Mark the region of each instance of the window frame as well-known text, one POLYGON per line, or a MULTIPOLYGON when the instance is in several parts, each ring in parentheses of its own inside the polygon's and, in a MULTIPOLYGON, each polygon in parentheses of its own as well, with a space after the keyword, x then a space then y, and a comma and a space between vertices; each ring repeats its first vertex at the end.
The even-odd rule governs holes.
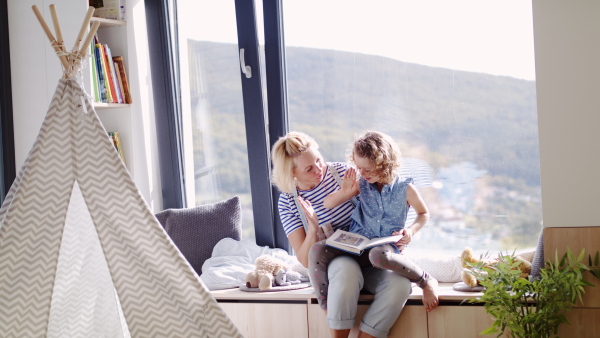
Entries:
POLYGON ((13 117, 12 92, 11 76, 10 55, 9 30, 8 19, 8 0, 1 0, 0 5, 0 82, 3 84, 0 87, 0 140, 1 144, 0 151, 0 204, 3 203, 6 196, 16 176, 13 117))
POLYGON ((184 190, 185 184, 183 170, 183 148, 181 134, 182 129, 181 122, 181 108, 179 91, 180 87, 176 74, 178 67, 172 51, 176 46, 177 39, 173 35, 170 28, 173 22, 171 13, 175 13, 174 3, 170 0, 145 0, 145 6, 147 21, 148 44, 150 57, 150 65, 152 69, 152 79, 156 126, 156 130, 158 142, 158 152, 163 204, 164 209, 186 207, 186 203, 184 190))
MULTIPOLYGON (((270 149, 274 142, 288 132, 287 113, 287 102, 285 80, 285 63, 281 0, 264 0, 263 4, 265 39, 265 59, 268 98, 266 102, 268 115, 265 114, 265 99, 263 98, 255 2, 244 0, 236 0, 235 5, 238 40, 238 49, 244 48, 245 63, 252 68, 252 78, 246 78, 240 67, 251 188, 256 243, 260 246, 276 247, 290 250, 290 246, 276 211, 279 192, 271 185, 270 174, 270 149)), ((175 13, 176 0, 145 0, 151 65, 153 70, 152 79, 156 109, 157 138, 159 139, 159 151, 163 204, 164 208, 182 208, 187 207, 185 199, 185 179, 183 167, 183 150, 181 134, 181 106, 180 83, 177 77, 178 66, 174 51, 177 46, 171 29, 177 21, 175 13)))

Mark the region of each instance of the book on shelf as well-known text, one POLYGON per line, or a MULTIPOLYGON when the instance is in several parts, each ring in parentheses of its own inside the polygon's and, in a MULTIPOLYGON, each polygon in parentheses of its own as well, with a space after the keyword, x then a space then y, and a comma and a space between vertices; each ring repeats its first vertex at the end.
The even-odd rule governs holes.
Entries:
POLYGON ((339 229, 335 233, 326 240, 326 245, 340 249, 357 255, 361 254, 363 250, 380 245, 395 243, 399 241, 403 236, 401 235, 397 235, 370 239, 364 236, 339 229))
POLYGON ((96 49, 95 56, 98 67, 99 79, 99 83, 101 87, 101 102, 106 103, 113 103, 112 98, 109 79, 107 69, 106 60, 103 49, 102 44, 96 41, 95 47, 96 49))
POLYGON ((100 52, 99 43, 95 37, 93 42, 92 42, 94 50, 94 56, 93 61, 96 65, 97 74, 97 78, 93 80, 97 81, 99 96, 99 102, 108 103, 106 90, 105 77, 102 65, 102 58, 100 52))
POLYGON ((125 98, 125 94, 123 90, 123 85, 122 78, 120 72, 120 68, 118 64, 119 63, 113 62, 114 67, 115 69, 115 73, 118 81, 119 92, 122 99, 122 103, 126 103, 125 98))
POLYGON ((92 89, 94 98, 94 102, 100 102, 100 98, 98 82, 97 65, 95 61, 95 46, 94 44, 90 44, 90 51, 89 55, 90 59, 92 84, 92 89))
POLYGON ((124 163, 126 163, 125 160, 124 152, 122 146, 122 145, 118 130, 113 132, 108 132, 108 134, 113 143, 118 154, 124 163))
POLYGON ((91 61, 91 70, 95 102, 106 103, 120 103, 118 104, 132 103, 123 57, 121 56, 113 56, 110 47, 106 44, 100 43, 97 36, 95 36, 90 48, 93 50, 91 61))
POLYGON ((107 19, 120 20, 125 20, 125 0, 89 0, 89 5, 95 8, 93 16, 107 19))
POLYGON ((106 54, 103 45, 99 43, 97 46, 100 52, 101 62, 103 75, 104 75, 106 91, 107 103, 116 103, 114 94, 114 90, 111 76, 110 75, 110 71, 106 54))
POLYGON ((124 95, 124 103, 131 104, 132 102, 132 98, 131 96, 129 84, 126 72, 124 62, 124 60, 122 56, 114 56, 113 59, 114 63, 118 65, 119 72, 123 85, 122 87, 124 95))
POLYGON ((106 59, 105 61, 108 67, 107 71, 109 75, 111 81, 110 85, 114 103, 125 103, 120 94, 120 90, 118 82, 115 71, 114 64, 109 46, 106 43, 101 46, 103 47, 106 59))

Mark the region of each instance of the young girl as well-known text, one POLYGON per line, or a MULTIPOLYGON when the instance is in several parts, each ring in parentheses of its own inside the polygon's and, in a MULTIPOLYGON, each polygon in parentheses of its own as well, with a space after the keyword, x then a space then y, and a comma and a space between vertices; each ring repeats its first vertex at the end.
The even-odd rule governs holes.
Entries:
MULTIPOLYGON (((422 198, 412 183, 412 178, 405 179, 397 176, 396 172, 400 165, 400 151, 391 137, 379 132, 369 131, 358 137, 353 144, 350 161, 354 163, 361 176, 360 180, 356 181, 356 171, 349 169, 343 179, 341 189, 327 196, 324 201, 325 208, 333 208, 347 201, 360 192, 360 199, 352 215, 352 220, 349 231, 371 238, 402 234, 402 238, 398 243, 379 246, 364 251, 357 259, 361 267, 372 266, 382 269, 389 269, 407 278, 412 282, 417 283, 423 290, 423 303, 428 313, 438 305, 437 289, 437 281, 400 252, 410 243, 412 236, 424 226, 429 218, 429 212, 422 198), (412 206, 417 215, 412 225, 405 227, 408 209, 412 206)), ((327 266, 332 259, 340 255, 346 255, 344 251, 326 246, 323 240, 312 245, 309 255, 309 268, 319 303, 323 309, 327 309, 327 266)))

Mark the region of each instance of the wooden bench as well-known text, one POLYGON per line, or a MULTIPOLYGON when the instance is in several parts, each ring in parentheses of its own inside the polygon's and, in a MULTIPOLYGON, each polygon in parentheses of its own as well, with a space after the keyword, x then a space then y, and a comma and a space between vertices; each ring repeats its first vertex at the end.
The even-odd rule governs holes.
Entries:
MULTIPOLYGON (((246 292, 235 289, 212 291, 211 293, 245 337, 329 337, 329 332, 324 311, 320 309, 314 296, 312 287, 303 289, 277 292, 246 292)), ((400 317, 392 328, 389 337, 476 337, 493 322, 481 304, 473 304, 464 301, 481 296, 481 293, 471 292, 459 292, 452 289, 453 283, 441 283, 439 287, 440 306, 430 313, 426 312, 421 302, 422 290, 415 286, 400 317)), ((360 296, 357 314, 357 324, 350 334, 354 338, 358 333, 358 325, 374 296, 365 294, 360 296)))
MULTIPOLYGON (((312 288, 280 292, 251 293, 233 289, 210 292, 246 338, 259 337, 328 337, 329 333, 324 312, 319 307, 314 297, 312 288)), ((482 293, 458 292, 452 289, 453 283, 441 283, 439 287, 440 306, 430 313, 426 312, 421 302, 422 293, 419 287, 413 287, 413 291, 402 313, 391 330, 389 337, 490 337, 478 335, 493 323, 492 318, 485 311, 483 304, 464 302, 479 297, 482 293)), ((591 279, 595 287, 587 287, 583 302, 566 315, 571 325, 564 324, 559 327, 558 334, 562 337, 600 337, 600 281, 591 279)), ((560 257, 568 247, 577 254, 582 248, 586 248, 588 253, 597 251, 600 240, 600 226, 594 227, 544 228, 545 257, 553 258, 556 252, 560 257)), ((356 319, 358 324, 373 299, 373 295, 361 295, 356 319)), ((351 336, 356 336, 358 332, 358 325, 353 330, 351 336)))
MULTIPOLYGON (((295 337, 302 338, 329 337, 329 332, 324 311, 320 310, 311 288, 278 292, 246 292, 235 289, 212 291, 211 293, 241 332, 246 338, 263 337, 295 337)), ((415 286, 402 313, 390 331, 389 337, 436 338, 446 337, 448 338, 491 337, 478 334, 494 323, 492 317, 487 314, 482 303, 471 303, 467 301, 483 295, 478 292, 459 292, 452 289, 453 283, 440 283, 439 290, 440 306, 428 314, 421 303, 422 290, 415 286)), ((567 317, 571 325, 562 324, 558 333, 561 337, 579 337, 588 338, 600 337, 600 308, 581 308, 570 310, 567 317)), ((365 294, 360 296, 356 320, 357 324, 352 330, 350 337, 356 337, 358 333, 358 326, 362 317, 373 299, 372 295, 365 294)))

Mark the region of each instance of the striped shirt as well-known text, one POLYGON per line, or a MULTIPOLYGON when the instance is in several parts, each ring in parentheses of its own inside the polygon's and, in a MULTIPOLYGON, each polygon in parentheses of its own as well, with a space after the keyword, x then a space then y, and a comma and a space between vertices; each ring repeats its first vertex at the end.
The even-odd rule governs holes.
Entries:
MULTIPOLYGON (((329 170, 329 166, 325 166, 325 173, 323 179, 315 188, 306 191, 302 190, 298 190, 298 195, 310 202, 318 217, 320 226, 330 221, 334 230, 340 228, 347 231, 349 229, 350 217, 354 209, 353 203, 348 201, 333 209, 328 209, 323 206, 324 198, 328 195, 340 189, 332 174, 329 170)), ((285 193, 281 193, 278 202, 279 215, 287 236, 294 231, 303 227, 302 221, 299 214, 292 194, 285 193)), ((347 163, 339 162, 332 162, 333 167, 337 169, 340 177, 343 178, 348 167, 347 163)))

